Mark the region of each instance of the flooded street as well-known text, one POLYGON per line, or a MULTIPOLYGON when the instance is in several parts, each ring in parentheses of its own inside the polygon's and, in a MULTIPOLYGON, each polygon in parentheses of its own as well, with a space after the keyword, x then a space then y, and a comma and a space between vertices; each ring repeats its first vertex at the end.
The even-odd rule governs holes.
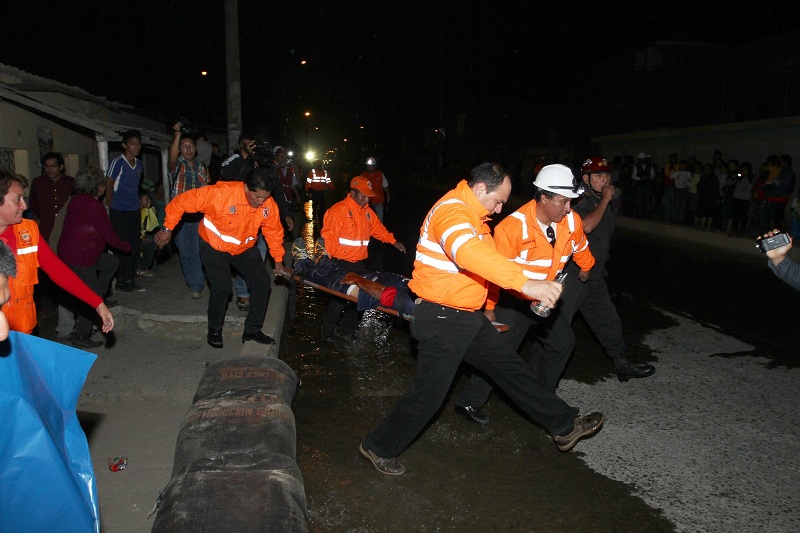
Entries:
MULTIPOLYGON (((512 531, 787 531, 800 527, 796 483, 784 467, 799 453, 797 423, 766 441, 763 436, 792 416, 800 383, 796 358, 795 295, 774 278, 758 255, 748 256, 660 239, 632 231, 619 230, 609 284, 623 324, 631 361, 653 363, 658 370, 652 378, 619 383, 595 338, 579 318, 573 323, 578 344, 557 393, 574 406, 607 414, 604 430, 569 453, 559 453, 549 436, 495 392, 485 409, 492 422, 482 427, 453 412, 453 403, 467 376, 460 374, 440 411, 414 443, 400 457, 408 471, 400 477, 383 476, 358 454, 358 442, 383 418, 414 377, 415 358, 407 322, 374 311, 366 313, 355 342, 323 343, 320 333, 326 298, 308 287, 297 287, 297 323, 284 331, 281 354, 303 380, 293 404, 297 425, 298 461, 304 477, 312 531, 512 531), (772 312, 747 314, 736 304, 744 300, 772 312)), ((421 220, 421 215, 392 214, 386 225, 412 249, 418 228, 391 226, 398 220, 421 220)), ((530 348, 527 343, 520 352, 526 358, 530 348)))

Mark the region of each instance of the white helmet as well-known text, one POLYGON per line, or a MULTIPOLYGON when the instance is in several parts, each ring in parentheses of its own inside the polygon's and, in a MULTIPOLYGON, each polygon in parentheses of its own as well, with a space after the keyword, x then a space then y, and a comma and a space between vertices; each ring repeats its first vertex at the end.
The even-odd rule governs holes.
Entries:
POLYGON ((376 166, 377 164, 376 158, 374 157, 368 157, 365 163, 366 166, 376 166))
POLYGON ((558 164, 544 166, 538 174, 533 184, 538 188, 570 198, 576 198, 580 195, 577 190, 575 179, 572 172, 567 166, 558 164))

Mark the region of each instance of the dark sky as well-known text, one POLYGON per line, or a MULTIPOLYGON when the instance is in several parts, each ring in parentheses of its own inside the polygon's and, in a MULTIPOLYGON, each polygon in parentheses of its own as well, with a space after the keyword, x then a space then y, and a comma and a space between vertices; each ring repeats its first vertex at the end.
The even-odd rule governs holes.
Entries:
MULTIPOLYGON (((436 2, 341 1, 333 2, 302 0, 290 2, 239 0, 241 75, 245 129, 268 129, 276 141, 288 130, 301 142, 306 130, 302 111, 311 110, 310 133, 331 142, 344 136, 388 139, 438 125, 440 114, 449 117, 465 107, 476 111, 471 124, 498 117, 511 133, 526 127, 534 137, 550 127, 535 121, 537 106, 545 106, 571 76, 591 64, 657 39, 737 43, 799 25, 793 1, 625 1, 594 3, 575 0, 539 1, 444 0, 436 2)), ((222 0, 159 0, 86 2, 74 0, 5 0, 6 26, 0 34, 0 61, 44 77, 55 79, 110 99, 148 109, 168 117, 184 115, 199 123, 225 127, 224 9, 222 0)))

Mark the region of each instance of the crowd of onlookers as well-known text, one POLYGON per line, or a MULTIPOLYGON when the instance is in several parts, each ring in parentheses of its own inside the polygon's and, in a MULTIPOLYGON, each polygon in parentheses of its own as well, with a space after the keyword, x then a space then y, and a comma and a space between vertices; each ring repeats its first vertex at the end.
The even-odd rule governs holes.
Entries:
POLYGON ((699 161, 694 155, 679 160, 677 153, 670 154, 668 161, 661 165, 645 152, 635 156, 615 157, 610 163, 613 169, 613 182, 621 191, 614 207, 618 214, 640 218, 659 219, 675 224, 692 225, 700 230, 724 232, 729 236, 742 235, 753 237, 775 228, 789 232, 794 236, 800 234, 800 212, 797 208, 798 184, 790 155, 770 155, 755 168, 751 162, 723 158, 721 152, 716 150, 710 162, 699 161))

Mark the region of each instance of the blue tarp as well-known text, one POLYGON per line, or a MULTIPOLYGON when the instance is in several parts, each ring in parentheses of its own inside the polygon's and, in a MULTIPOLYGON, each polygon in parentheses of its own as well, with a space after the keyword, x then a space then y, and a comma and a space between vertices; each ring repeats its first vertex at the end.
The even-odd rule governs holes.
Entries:
POLYGON ((87 441, 76 414, 77 400, 90 368, 96 359, 96 355, 42 339, 12 331, 7 341, 0 342, 0 411, 2 415, 0 426, 0 532, 99 532, 99 518, 96 483, 87 441))

